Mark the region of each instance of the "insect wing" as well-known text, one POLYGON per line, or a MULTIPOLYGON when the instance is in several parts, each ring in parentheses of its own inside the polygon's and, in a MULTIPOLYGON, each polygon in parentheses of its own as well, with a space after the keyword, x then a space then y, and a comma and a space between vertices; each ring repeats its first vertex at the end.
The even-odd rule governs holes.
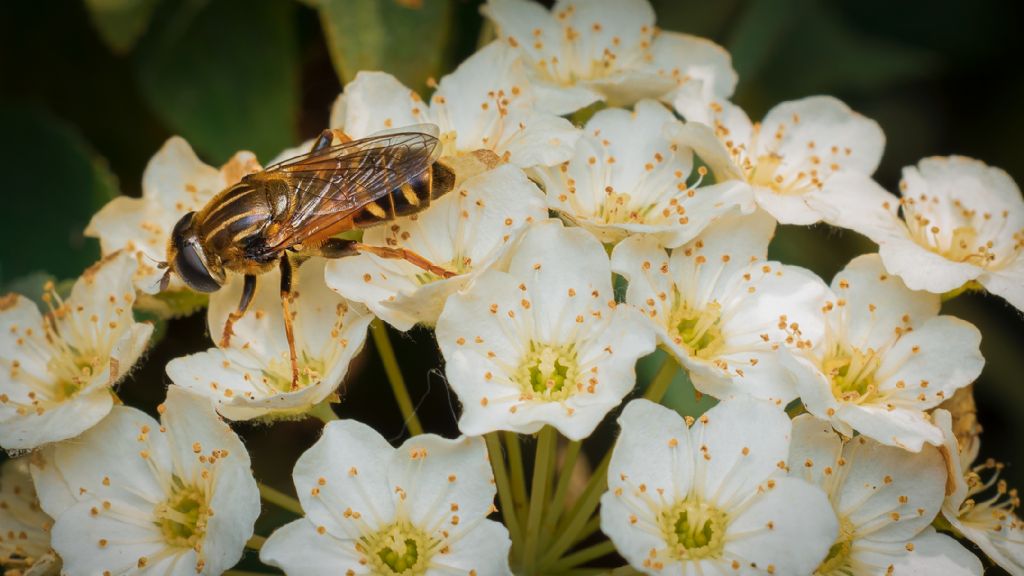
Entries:
POLYGON ((375 134, 366 138, 332 146, 284 161, 249 177, 272 188, 286 186, 291 194, 287 216, 272 236, 267 238, 267 245, 276 251, 301 242, 336 223, 370 203, 383 197, 406 182, 422 174, 442 154, 434 125, 423 125, 375 134))

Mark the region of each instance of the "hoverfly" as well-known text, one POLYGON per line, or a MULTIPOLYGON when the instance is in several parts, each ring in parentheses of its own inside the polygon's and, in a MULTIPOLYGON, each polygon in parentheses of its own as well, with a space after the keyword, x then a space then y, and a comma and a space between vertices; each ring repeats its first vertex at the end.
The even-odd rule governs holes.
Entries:
POLYGON ((254 295, 258 277, 276 265, 281 269, 280 290, 294 386, 298 383, 298 369, 289 304, 293 267, 310 256, 338 258, 364 253, 406 260, 443 278, 454 275, 412 251, 392 246, 372 246, 334 236, 349 230, 366 228, 418 212, 454 187, 455 177, 452 167, 440 161, 441 147, 436 126, 428 124, 387 131, 354 141, 339 131, 324 130, 310 151, 246 176, 211 199, 199 212, 190 212, 181 217, 173 229, 168 245, 161 290, 165 290, 173 271, 192 289, 202 292, 215 292, 225 283, 228 271, 245 275, 240 302, 224 326, 220 345, 228 346, 234 323, 244 315, 254 295))

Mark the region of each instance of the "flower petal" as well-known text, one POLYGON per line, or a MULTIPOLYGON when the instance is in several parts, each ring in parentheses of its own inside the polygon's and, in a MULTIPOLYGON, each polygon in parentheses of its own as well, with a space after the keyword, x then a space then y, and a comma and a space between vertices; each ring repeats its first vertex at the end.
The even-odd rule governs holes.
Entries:
POLYGON ((344 539, 358 539, 363 532, 364 527, 375 530, 389 523, 394 516, 394 506, 387 478, 387 462, 394 449, 372 428, 354 420, 340 420, 327 423, 320 439, 297 460, 293 473, 297 494, 307 518, 316 526, 324 526, 333 537, 344 539))
POLYGON ((401 494, 410 520, 417 526, 431 527, 456 535, 490 514, 496 490, 485 444, 480 437, 463 437, 451 440, 431 434, 422 434, 406 440, 397 450, 392 452, 388 468, 388 482, 392 492, 401 494))
POLYGON ((287 574, 301 574, 313 576, 336 576, 340 571, 347 570, 351 574, 370 574, 370 569, 360 561, 362 555, 355 550, 355 543, 351 540, 342 540, 327 532, 320 533, 309 519, 303 518, 286 524, 273 532, 260 549, 259 558, 262 563, 282 569, 287 574))
POLYGON ((793 431, 789 457, 790 476, 801 478, 826 490, 831 498, 835 497, 836 487, 832 481, 840 472, 838 464, 842 454, 843 442, 830 423, 816 418, 810 414, 802 414, 792 420, 793 431))
POLYGON ((691 434, 697 451, 695 481, 696 489, 722 510, 730 510, 757 493, 761 483, 779 471, 779 464, 787 461, 791 430, 790 420, 782 409, 770 402, 746 397, 740 397, 723 401, 704 414, 692 427, 691 434))
POLYGON ((909 542, 873 542, 855 543, 851 551, 851 559, 864 570, 876 570, 880 573, 888 570, 896 576, 907 575, 926 576, 936 574, 955 576, 980 576, 984 571, 981 563, 977 557, 948 535, 941 534, 929 527, 909 542))
POLYGON ((330 125, 344 130, 347 135, 355 139, 362 138, 386 129, 397 128, 431 121, 424 113, 427 107, 416 93, 405 86, 392 75, 382 72, 360 71, 352 81, 346 84, 343 94, 339 97, 332 110, 330 125))
POLYGON ((940 298, 933 294, 911 291, 899 278, 888 275, 878 255, 870 254, 856 257, 833 279, 832 288, 838 297, 845 300, 845 323, 846 331, 845 342, 862 350, 870 349, 879 350, 892 339, 898 328, 919 327, 937 315, 940 307, 940 298))
POLYGON ((668 77, 676 81, 679 87, 671 98, 676 101, 683 99, 693 103, 688 105, 705 105, 714 100, 723 100, 731 97, 739 77, 733 68, 730 54, 722 47, 707 39, 687 34, 670 31, 661 31, 655 39, 651 47, 652 64, 662 76, 668 77))

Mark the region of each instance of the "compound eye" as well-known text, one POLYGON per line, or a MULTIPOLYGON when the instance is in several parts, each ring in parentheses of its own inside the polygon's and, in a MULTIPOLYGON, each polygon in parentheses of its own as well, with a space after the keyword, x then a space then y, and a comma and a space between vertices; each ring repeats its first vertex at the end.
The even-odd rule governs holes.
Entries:
POLYGON ((217 291, 221 285, 214 279, 200 257, 194 244, 186 241, 179 249, 175 259, 175 269, 184 282, 191 288, 197 291, 207 293, 217 291))

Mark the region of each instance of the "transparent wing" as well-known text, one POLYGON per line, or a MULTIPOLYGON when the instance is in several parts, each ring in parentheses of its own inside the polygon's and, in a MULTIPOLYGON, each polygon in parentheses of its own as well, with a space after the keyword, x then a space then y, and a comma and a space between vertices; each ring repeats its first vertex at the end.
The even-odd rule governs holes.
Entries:
POLYGON ((251 184, 260 186, 276 195, 284 194, 288 201, 271 237, 265 239, 270 250, 278 251, 306 239, 336 223, 423 173, 441 154, 436 125, 419 125, 372 135, 366 138, 332 146, 286 160, 246 177, 251 184))

